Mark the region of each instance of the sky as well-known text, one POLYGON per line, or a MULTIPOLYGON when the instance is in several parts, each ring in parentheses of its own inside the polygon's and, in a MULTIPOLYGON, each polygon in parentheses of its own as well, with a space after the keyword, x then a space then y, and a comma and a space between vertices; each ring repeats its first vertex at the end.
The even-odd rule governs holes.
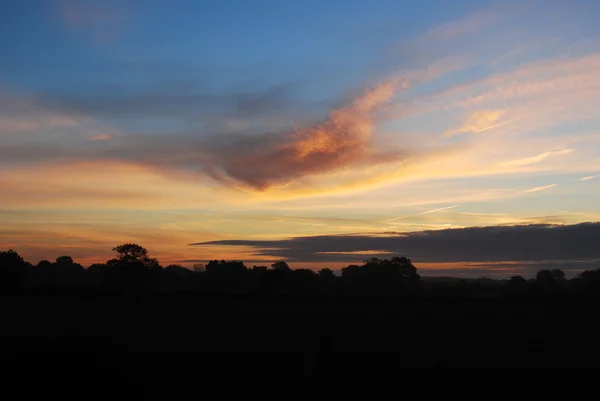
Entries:
POLYGON ((338 268, 372 257, 407 256, 423 275, 487 276, 530 275, 541 267, 557 267, 572 272, 600 266, 599 229, 600 209, 600 3, 594 0, 454 1, 255 0, 166 1, 5 0, 0 7, 0 249, 13 248, 31 262, 68 255, 84 265, 108 260, 114 246, 128 241, 141 244, 163 263, 189 266, 212 259, 240 259, 251 265, 285 259, 293 267, 338 268))

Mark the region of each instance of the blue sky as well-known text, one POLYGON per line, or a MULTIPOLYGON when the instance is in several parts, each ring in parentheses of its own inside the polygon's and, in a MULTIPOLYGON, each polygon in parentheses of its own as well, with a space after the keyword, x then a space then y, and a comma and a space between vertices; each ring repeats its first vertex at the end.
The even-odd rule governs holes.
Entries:
MULTIPOLYGON (((31 0, 2 2, 0 6, 0 179, 6 189, 0 197, 0 213, 6 222, 0 245, 17 249, 30 259, 55 258, 60 249, 85 263, 105 259, 116 242, 140 242, 166 261, 237 257, 252 260, 269 256, 259 249, 232 246, 190 247, 190 243, 238 239, 271 240, 294 237, 528 224, 572 224, 599 220, 600 134, 599 109, 600 27, 596 22, 600 7, 596 1, 172 1, 117 1, 31 0)), ((434 268, 440 258, 420 259, 421 268, 434 268)), ((358 260, 377 250, 354 249, 358 260)))

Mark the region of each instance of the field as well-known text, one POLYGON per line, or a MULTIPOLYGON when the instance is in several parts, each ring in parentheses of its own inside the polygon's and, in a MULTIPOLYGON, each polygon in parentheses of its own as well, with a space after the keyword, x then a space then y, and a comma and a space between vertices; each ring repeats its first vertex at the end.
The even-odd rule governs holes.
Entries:
POLYGON ((344 394, 365 383, 364 378, 399 376, 401 369, 432 368, 563 368, 596 367, 600 350, 598 343, 600 308, 580 303, 524 303, 493 301, 415 301, 384 299, 276 299, 179 297, 130 300, 114 297, 3 297, 1 309, 3 325, 1 347, 3 360, 11 369, 11 377, 38 381, 43 379, 54 385, 69 380, 96 391, 164 394, 173 397, 200 394, 232 398, 268 395, 272 392, 287 391, 291 397, 320 399, 325 394, 344 394))

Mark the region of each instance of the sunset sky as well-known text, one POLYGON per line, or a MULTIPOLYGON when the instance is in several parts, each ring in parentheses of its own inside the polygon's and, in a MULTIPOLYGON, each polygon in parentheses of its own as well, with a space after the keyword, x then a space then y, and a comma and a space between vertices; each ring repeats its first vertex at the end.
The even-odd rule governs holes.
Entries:
POLYGON ((422 0, 418 1, 288 0, 182 0, 164 1, 5 0, 0 2, 0 250, 14 248, 32 263, 66 254, 85 265, 112 257, 111 247, 127 241, 142 244, 165 265, 202 263, 208 259, 242 259, 249 265, 284 259, 293 267, 340 267, 374 256, 402 255, 411 258, 421 274, 495 277, 515 273, 526 275, 542 265, 574 270, 600 265, 599 228, 596 224, 556 227, 600 220, 600 2, 594 0, 528 1, 422 0))

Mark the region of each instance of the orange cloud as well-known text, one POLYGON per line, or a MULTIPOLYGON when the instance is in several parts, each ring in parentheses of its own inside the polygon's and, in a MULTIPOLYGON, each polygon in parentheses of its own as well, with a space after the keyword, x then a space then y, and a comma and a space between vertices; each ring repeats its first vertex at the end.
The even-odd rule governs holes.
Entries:
POLYGON ((280 134, 271 134, 249 138, 236 138, 223 147, 214 149, 204 162, 204 167, 210 176, 218 180, 230 183, 237 183, 253 189, 264 190, 274 186, 286 185, 295 180, 336 171, 346 167, 390 162, 401 160, 401 155, 394 152, 382 152, 370 146, 378 111, 391 100, 399 85, 399 81, 394 79, 378 86, 359 97, 348 107, 333 110, 323 123, 310 127, 297 129, 280 134))
POLYGON ((112 136, 108 134, 98 134, 90 137, 89 139, 93 141, 103 141, 108 140, 112 138, 112 136))

